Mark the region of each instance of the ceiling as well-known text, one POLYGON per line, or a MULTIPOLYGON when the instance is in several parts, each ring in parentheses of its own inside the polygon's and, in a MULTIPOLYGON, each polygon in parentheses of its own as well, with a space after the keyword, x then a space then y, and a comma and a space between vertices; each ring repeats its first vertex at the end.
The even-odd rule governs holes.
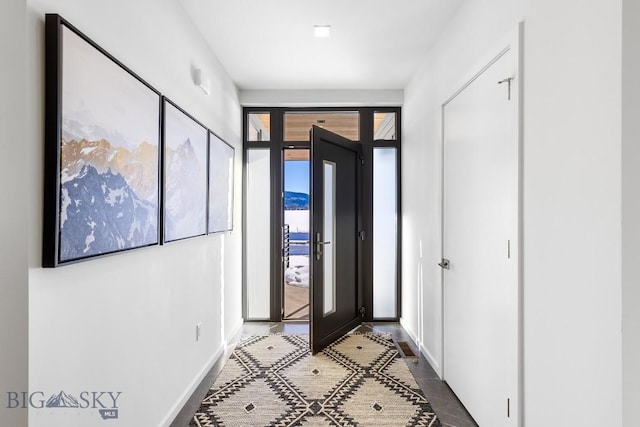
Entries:
POLYGON ((433 43, 463 0, 193 0, 179 0, 228 73, 240 89, 403 89, 433 43), (332 25, 331 38, 313 38, 313 25, 332 25))

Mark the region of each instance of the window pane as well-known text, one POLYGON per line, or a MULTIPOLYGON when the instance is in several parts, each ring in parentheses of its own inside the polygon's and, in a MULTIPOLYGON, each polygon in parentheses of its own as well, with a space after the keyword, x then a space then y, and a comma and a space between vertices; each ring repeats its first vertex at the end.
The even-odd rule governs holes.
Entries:
POLYGON ((246 261, 247 315, 248 319, 268 319, 270 315, 270 250, 271 246, 270 231, 270 150, 266 149, 247 150, 246 179, 246 261))
POLYGON ((359 141, 359 112, 355 111, 343 111, 339 112, 287 112, 284 116, 284 141, 309 141, 309 133, 312 125, 316 125, 336 133, 353 141, 359 141))
POLYGON ((247 141, 270 141, 270 113, 249 113, 247 117, 248 118, 247 141))
POLYGON ((396 112, 374 112, 374 140, 397 140, 396 127, 396 112))
POLYGON ((325 316, 335 311, 335 287, 336 285, 335 274, 335 183, 336 172, 335 170, 335 163, 324 161, 324 200, 323 239, 326 243, 322 246, 323 258, 323 313, 325 316))
POLYGON ((373 313, 375 318, 396 318, 397 258, 397 214, 396 148, 374 148, 373 166, 374 170, 373 183, 373 287, 374 302, 373 313))

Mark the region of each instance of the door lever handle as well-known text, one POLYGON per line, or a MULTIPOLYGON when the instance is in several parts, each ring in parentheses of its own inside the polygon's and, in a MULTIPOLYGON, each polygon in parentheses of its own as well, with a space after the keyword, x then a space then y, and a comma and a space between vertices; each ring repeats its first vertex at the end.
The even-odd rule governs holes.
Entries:
POLYGON ((316 249, 316 260, 320 260, 323 253, 322 250, 322 246, 325 245, 332 243, 329 241, 320 241, 320 233, 316 233, 316 243, 315 241, 316 249))
POLYGON ((441 262, 437 264, 441 267, 441 268, 445 270, 449 270, 450 268, 450 261, 447 259, 443 258, 441 262))

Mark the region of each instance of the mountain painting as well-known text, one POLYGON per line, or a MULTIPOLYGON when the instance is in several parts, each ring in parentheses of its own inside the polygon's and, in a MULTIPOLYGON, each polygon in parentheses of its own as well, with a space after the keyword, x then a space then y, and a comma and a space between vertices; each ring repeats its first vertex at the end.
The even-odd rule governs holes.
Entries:
POLYGON ((209 233, 228 231, 232 229, 233 182, 233 173, 234 149, 212 133, 210 133, 209 176, 209 233))
POLYGON ((165 126, 164 145, 164 240, 166 242, 207 234, 207 154, 208 130, 170 102, 165 101, 164 126, 165 126))
POLYGON ((123 67, 66 26, 62 26, 62 108, 61 121, 59 177, 59 233, 58 256, 61 263, 158 243, 159 193, 159 121, 160 95, 123 67))

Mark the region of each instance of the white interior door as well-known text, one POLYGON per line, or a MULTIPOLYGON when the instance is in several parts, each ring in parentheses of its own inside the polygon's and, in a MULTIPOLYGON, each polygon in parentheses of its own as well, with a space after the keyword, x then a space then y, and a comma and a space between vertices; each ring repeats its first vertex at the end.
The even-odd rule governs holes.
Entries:
POLYGON ((444 378, 479 425, 483 427, 515 426, 518 422, 518 257, 518 135, 517 52, 506 50, 443 106, 443 257, 449 260, 449 269, 443 268, 444 316, 444 378), (510 77, 516 80, 497 83, 510 77))

